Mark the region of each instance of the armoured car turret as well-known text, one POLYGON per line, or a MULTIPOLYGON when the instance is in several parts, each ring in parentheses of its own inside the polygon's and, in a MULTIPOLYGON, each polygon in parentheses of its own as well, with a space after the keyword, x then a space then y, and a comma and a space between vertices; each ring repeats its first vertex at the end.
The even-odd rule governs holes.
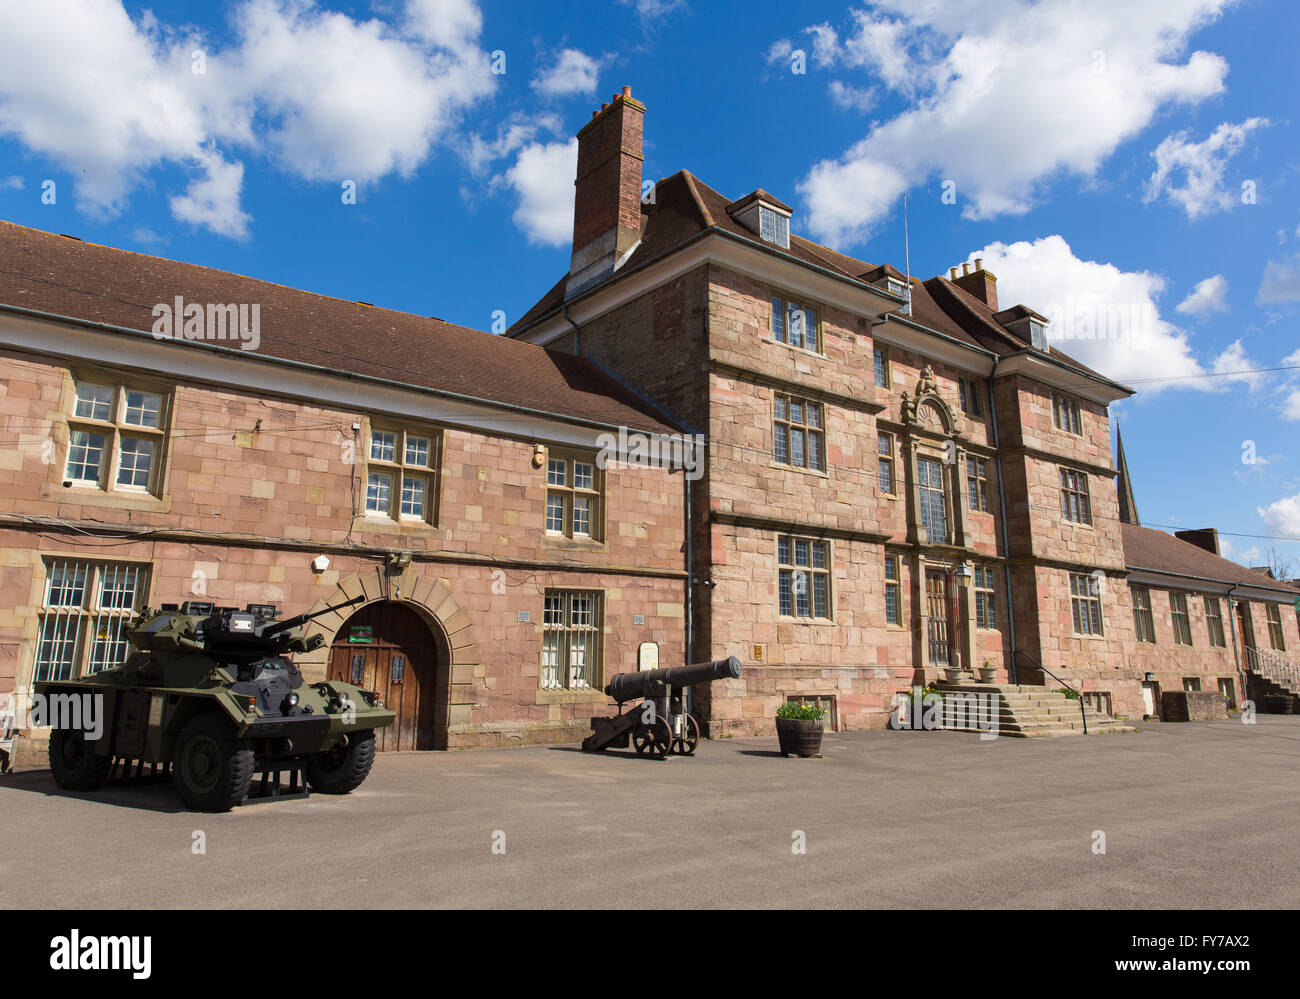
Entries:
POLYGON ((374 731, 396 720, 375 693, 338 680, 306 684, 290 654, 313 651, 324 643, 319 634, 307 638, 300 627, 312 618, 362 602, 359 598, 323 610, 278 621, 274 605, 250 604, 243 610, 193 601, 141 614, 127 634, 133 650, 123 665, 75 679, 37 683, 33 692, 51 722, 50 763, 57 784, 68 790, 94 790, 106 784, 115 763, 170 767, 177 792, 188 805, 201 811, 225 811, 246 800, 254 774, 303 769, 313 791, 344 795, 364 782, 375 753, 374 731))

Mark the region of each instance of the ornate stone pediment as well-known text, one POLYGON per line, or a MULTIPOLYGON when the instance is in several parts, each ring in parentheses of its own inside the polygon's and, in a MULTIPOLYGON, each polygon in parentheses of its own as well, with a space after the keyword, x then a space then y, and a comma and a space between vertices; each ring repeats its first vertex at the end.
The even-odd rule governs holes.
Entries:
POLYGON ((912 396, 905 389, 901 396, 901 419, 903 423, 946 435, 958 434, 961 430, 961 419, 940 395, 932 368, 926 364, 919 377, 912 396))

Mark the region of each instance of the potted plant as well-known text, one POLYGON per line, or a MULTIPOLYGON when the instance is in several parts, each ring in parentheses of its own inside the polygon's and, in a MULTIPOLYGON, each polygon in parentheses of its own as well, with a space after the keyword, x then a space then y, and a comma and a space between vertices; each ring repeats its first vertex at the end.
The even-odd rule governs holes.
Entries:
POLYGON ((965 672, 960 666, 954 665, 944 666, 945 679, 951 683, 957 683, 962 681, 965 672))
POLYGON ((779 706, 776 713, 776 725, 781 754, 793 755, 804 758, 820 756, 824 719, 826 709, 815 703, 789 701, 779 706))
POLYGON ((986 658, 981 665, 979 669, 979 678, 982 683, 990 684, 995 682, 997 677, 997 668, 990 660, 986 658))

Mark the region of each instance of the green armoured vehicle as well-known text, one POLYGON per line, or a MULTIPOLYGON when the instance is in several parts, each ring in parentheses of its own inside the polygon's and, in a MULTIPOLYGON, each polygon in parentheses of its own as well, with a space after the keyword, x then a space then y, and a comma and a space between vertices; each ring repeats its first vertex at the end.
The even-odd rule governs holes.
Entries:
POLYGON ((51 714, 50 763, 56 782, 65 789, 85 791, 103 787, 119 760, 127 773, 131 765, 170 768, 177 793, 192 809, 222 812, 246 801, 255 772, 267 775, 290 771, 319 792, 344 795, 360 785, 370 770, 375 751, 374 731, 396 720, 375 693, 338 681, 307 684, 288 655, 318 649, 324 642, 318 634, 306 640, 299 626, 312 618, 363 601, 358 599, 278 622, 275 606, 251 604, 243 611, 192 601, 141 614, 127 635, 134 650, 123 665, 75 679, 36 683, 35 698, 51 714), (99 718, 93 727, 81 722, 99 718))

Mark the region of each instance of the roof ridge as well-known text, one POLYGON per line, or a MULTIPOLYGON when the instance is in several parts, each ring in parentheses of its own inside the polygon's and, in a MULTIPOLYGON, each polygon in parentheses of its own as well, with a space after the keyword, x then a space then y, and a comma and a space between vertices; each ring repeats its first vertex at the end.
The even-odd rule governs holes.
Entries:
MULTIPOLYGON (((71 237, 81 245, 135 257, 158 261, 170 265, 205 271, 313 297, 415 318, 424 321, 440 323, 444 326, 490 336, 495 336, 486 331, 409 311, 350 299, 280 283, 217 267, 122 248, 71 237)), ((52 239, 66 239, 70 237, 6 220, 0 218, 0 224, 52 239)), ((12 272, 27 280, 40 280, 31 275, 12 272)), ((60 285, 83 294, 91 294, 83 289, 60 285)), ((143 307, 141 303, 128 303, 143 307)))
POLYGON ((700 181, 688 170, 683 168, 680 172, 683 176, 694 203, 706 226, 711 227, 717 225, 713 218, 697 188, 697 184, 705 187, 718 196, 723 197, 721 193, 700 181))

